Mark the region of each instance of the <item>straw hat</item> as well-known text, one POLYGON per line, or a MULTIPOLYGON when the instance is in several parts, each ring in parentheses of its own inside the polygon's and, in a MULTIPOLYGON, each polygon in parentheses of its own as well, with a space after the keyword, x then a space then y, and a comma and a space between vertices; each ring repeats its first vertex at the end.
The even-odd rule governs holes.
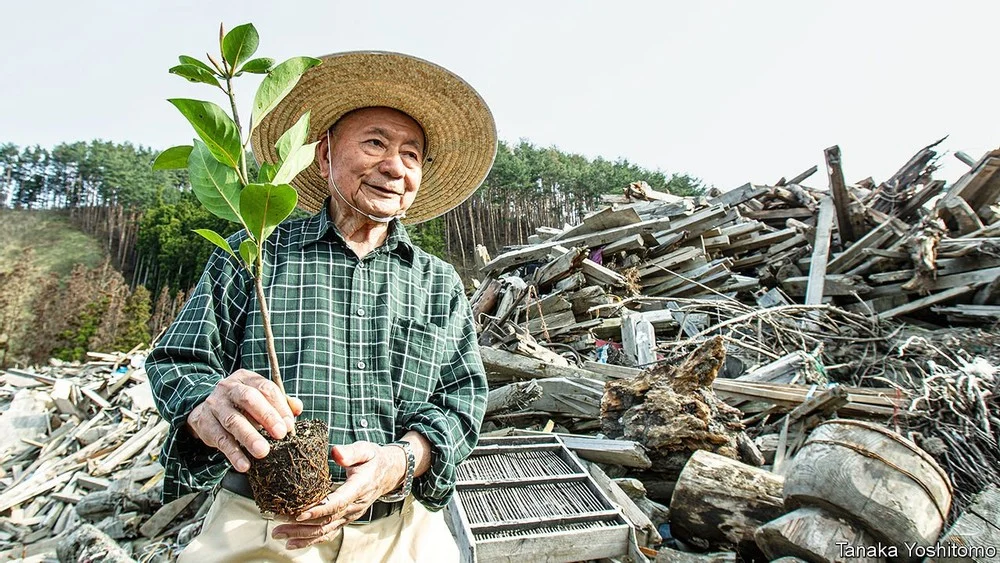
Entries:
MULTIPOLYGON (((372 51, 357 51, 322 56, 323 63, 307 71, 286 98, 255 127, 251 145, 258 161, 277 162, 278 156, 274 145, 279 137, 307 111, 311 111, 309 140, 317 140, 341 117, 354 109, 383 106, 393 108, 408 114, 423 127, 427 143, 421 186, 403 221, 408 224, 416 224, 442 215, 467 199, 486 178, 496 154, 497 138, 494 119, 485 102, 473 88, 457 75, 428 61, 399 53, 372 51)), ((292 181, 299 193, 299 206, 315 213, 329 194, 328 184, 320 174, 318 165, 314 163, 292 181)))

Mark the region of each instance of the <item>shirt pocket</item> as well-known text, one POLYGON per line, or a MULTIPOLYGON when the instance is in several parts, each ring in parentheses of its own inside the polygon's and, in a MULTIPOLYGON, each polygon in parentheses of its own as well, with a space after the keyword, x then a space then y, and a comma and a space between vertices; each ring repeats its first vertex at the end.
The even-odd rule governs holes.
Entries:
POLYGON ((426 402, 437 385, 440 377, 440 358, 443 350, 444 336, 443 330, 435 325, 422 323, 409 319, 397 319, 392 325, 389 343, 389 368, 396 406, 413 402, 426 402))

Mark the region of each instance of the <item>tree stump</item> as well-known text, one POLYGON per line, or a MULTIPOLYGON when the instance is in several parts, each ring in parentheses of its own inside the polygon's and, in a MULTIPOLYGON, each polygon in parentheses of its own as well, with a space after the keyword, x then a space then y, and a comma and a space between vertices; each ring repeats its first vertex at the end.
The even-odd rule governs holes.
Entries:
POLYGON ((606 384, 601 406, 602 431, 609 437, 632 440, 643 444, 653 465, 651 470, 661 474, 668 480, 675 479, 693 452, 700 450, 710 451, 733 459, 739 459, 738 435, 743 429, 740 411, 722 402, 712 390, 712 385, 726 357, 722 339, 715 337, 697 349, 678 367, 661 364, 632 379, 614 380, 606 384))
POLYGON ((703 549, 732 549, 744 542, 753 543, 755 531, 762 525, 784 514, 785 510, 782 498, 782 477, 722 456, 699 450, 691 458, 681 473, 669 506, 671 533, 683 541, 703 549))

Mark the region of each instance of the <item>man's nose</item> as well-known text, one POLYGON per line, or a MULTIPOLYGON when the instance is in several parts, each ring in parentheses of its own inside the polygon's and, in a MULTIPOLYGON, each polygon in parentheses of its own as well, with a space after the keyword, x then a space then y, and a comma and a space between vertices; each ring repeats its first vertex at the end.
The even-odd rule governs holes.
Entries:
POLYGON ((384 174, 393 178, 402 178, 405 174, 406 168, 402 160, 402 156, 399 151, 387 151, 380 163, 379 170, 384 174))

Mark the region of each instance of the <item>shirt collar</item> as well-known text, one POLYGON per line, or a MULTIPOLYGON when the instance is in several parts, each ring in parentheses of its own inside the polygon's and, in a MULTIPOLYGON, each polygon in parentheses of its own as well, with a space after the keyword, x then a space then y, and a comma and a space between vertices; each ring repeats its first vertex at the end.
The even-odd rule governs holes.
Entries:
MULTIPOLYGON (((343 244, 344 240, 341 234, 331 219, 329 213, 329 197, 324 202, 320 211, 305 221, 297 236, 293 235, 289 245, 300 248, 326 238, 339 241, 343 244)), ((406 230, 399 219, 393 219, 389 225, 389 232, 386 240, 380 248, 390 252, 395 251, 412 262, 414 251, 414 247, 406 230)))

